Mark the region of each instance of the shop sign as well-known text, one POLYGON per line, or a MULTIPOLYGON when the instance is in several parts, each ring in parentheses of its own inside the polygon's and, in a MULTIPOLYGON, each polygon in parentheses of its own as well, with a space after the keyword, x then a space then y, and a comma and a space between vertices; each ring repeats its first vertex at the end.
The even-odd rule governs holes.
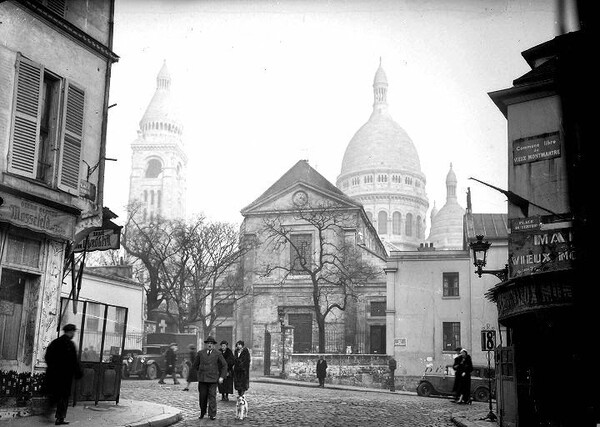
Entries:
POLYGON ((513 164, 517 165, 555 158, 561 156, 561 141, 559 132, 553 132, 531 137, 518 139, 513 142, 513 164))
POLYGON ((511 269, 511 277, 516 277, 534 274, 542 272, 571 269, 576 254, 573 242, 572 221, 562 221, 550 223, 539 223, 538 229, 528 229, 529 224, 525 224, 526 231, 516 232, 512 227, 509 242, 509 257, 511 269))
POLYGON ((568 305, 573 303, 573 294, 572 285, 551 280, 547 280, 543 282, 520 283, 520 285, 512 287, 497 295, 497 306, 499 319, 505 319, 511 316, 539 309, 548 306, 568 305))
POLYGON ((403 346, 403 347, 407 346, 407 338, 395 338, 394 341, 394 346, 403 346))
POLYGON ((120 248, 120 230, 108 229, 99 230, 93 231, 79 243, 74 247, 74 252, 82 252, 86 248, 87 252, 100 251, 120 248))
POLYGON ((0 207, 0 221, 5 221, 13 225, 49 235, 58 238, 68 240, 72 240, 74 236, 75 225, 76 219, 74 215, 65 213, 47 206, 27 200, 19 198, 7 193, 2 194, 3 203, 0 207))

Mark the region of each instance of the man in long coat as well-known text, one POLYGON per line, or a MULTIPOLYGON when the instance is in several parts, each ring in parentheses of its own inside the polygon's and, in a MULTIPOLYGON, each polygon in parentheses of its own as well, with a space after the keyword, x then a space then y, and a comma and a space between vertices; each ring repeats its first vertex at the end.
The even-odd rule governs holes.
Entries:
POLYGON ((45 354, 45 360, 47 364, 46 376, 45 378, 47 391, 49 395, 49 406, 56 405, 55 421, 55 425, 60 425, 69 424, 65 420, 73 378, 80 379, 83 375, 77 356, 76 348, 72 340, 75 334, 76 328, 74 324, 68 324, 62 327, 64 334, 52 341, 48 347, 45 354))
POLYGON ((327 363, 323 355, 320 355, 316 365, 316 371, 317 377, 319 381, 319 387, 324 387, 325 383, 325 379, 327 375, 327 363))
POLYGON ((222 383, 218 385, 218 389, 222 396, 221 400, 225 401, 229 401, 228 395, 233 393, 233 374, 234 356, 232 350, 228 347, 228 343, 225 339, 220 342, 220 350, 223 356, 227 363, 227 369, 228 373, 227 376, 222 383))
POLYGON ((249 374, 251 358, 249 351, 245 346, 244 341, 236 341, 236 349, 234 355, 234 388, 238 391, 238 395, 242 396, 249 387, 249 374))
POLYGON ((169 347, 165 353, 165 368, 162 372, 161 378, 159 380, 158 384, 165 384, 164 380, 167 375, 172 375, 173 380, 174 384, 180 384, 176 377, 177 353, 178 347, 176 343, 171 343, 169 347))
POLYGON ((193 367, 198 373, 199 404, 201 412, 199 418, 202 419, 208 411, 209 418, 212 420, 216 419, 217 409, 217 402, 216 398, 217 388, 217 384, 221 384, 227 375, 227 364, 221 352, 215 349, 216 340, 210 335, 204 342, 207 346, 207 348, 198 352, 194 361, 193 367))

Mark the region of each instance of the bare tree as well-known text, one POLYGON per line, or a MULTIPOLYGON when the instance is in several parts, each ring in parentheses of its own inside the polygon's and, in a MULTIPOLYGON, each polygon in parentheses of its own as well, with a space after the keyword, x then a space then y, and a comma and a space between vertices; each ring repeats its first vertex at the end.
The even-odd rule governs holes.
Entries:
POLYGON ((124 228, 122 243, 128 254, 137 260, 143 269, 142 282, 145 286, 148 312, 158 309, 164 301, 167 307, 166 312, 172 321, 177 323, 180 331, 190 324, 201 324, 206 335, 225 318, 219 317, 216 309, 219 304, 234 303, 246 295, 238 271, 239 261, 244 251, 240 245, 239 233, 234 225, 225 223, 207 223, 204 217, 198 217, 189 222, 157 218, 150 222, 140 222, 135 215, 131 214, 124 228))
POLYGON ((261 266, 262 276, 276 276, 281 286, 292 276, 305 276, 312 285, 311 296, 319 332, 319 352, 325 352, 325 320, 327 315, 336 309, 342 311, 346 310, 350 301, 358 298, 360 286, 377 279, 382 273, 381 269, 367 261, 364 256, 365 252, 355 243, 355 239, 347 234, 347 230, 358 230, 358 211, 340 207, 330 203, 324 203, 313 206, 307 205, 286 212, 281 212, 263 219, 262 235, 264 239, 265 248, 280 252, 282 248, 289 248, 290 260, 277 256, 278 262, 261 266), (311 232, 307 240, 298 230, 306 230, 306 225, 310 226, 311 232), (315 243, 314 249, 311 242, 315 243))

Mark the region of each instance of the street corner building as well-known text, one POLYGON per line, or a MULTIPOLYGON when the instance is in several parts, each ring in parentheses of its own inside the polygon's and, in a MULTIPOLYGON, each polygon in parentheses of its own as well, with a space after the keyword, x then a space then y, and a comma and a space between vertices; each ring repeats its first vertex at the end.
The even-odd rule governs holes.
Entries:
POLYGON ((46 348, 59 334, 61 286, 70 257, 76 247, 114 215, 103 206, 103 191, 107 111, 111 65, 119 59, 112 51, 112 21, 114 5, 112 0, 88 2, 68 1, 23 1, 0 1, 0 40, 0 221, 0 367, 2 395, 19 399, 30 397, 39 387, 30 379, 45 370, 44 356, 46 348))

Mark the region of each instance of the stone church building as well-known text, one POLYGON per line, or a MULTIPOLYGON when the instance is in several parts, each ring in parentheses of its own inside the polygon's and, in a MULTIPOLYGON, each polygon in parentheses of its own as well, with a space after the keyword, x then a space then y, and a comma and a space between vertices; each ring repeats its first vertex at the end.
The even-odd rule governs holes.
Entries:
MULTIPOLYGON (((244 285, 251 288, 253 297, 244 299, 238 309, 237 335, 251 344, 254 368, 263 362, 265 344, 271 347, 274 359, 279 357, 281 332, 280 316, 292 339, 290 351, 297 353, 318 353, 318 331, 313 300, 312 282, 306 272, 294 271, 295 254, 294 247, 303 246, 308 263, 318 267, 321 255, 332 253, 346 245, 356 251, 360 258, 382 272, 377 279, 357 286, 358 297, 345 311, 333 310, 326 318, 326 352, 385 353, 385 317, 386 285, 384 273, 386 251, 361 204, 346 195, 310 166, 307 161, 302 160, 297 163, 259 197, 240 211, 244 217, 242 231, 246 242, 253 242, 252 249, 244 258, 244 285), (344 218, 343 223, 319 229, 298 214, 299 210, 315 212, 324 207, 344 218), (274 219, 290 238, 286 245, 270 237, 268 225, 274 219), (327 239, 320 239, 321 230, 327 239)), ((327 298, 337 298, 335 290, 327 298)))

